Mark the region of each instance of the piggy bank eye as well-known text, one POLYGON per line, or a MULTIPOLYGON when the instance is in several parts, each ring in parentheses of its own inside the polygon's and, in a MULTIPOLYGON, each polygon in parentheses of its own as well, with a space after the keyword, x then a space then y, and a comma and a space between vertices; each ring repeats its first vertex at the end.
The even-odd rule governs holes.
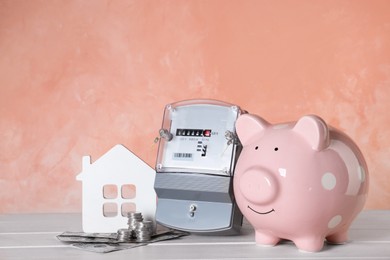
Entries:
POLYGON ((258 146, 257 147, 256 145, 255 150, 258 150, 258 146))
POLYGON ((274 151, 278 151, 279 150, 277 146, 276 148, 275 146, 274 151))

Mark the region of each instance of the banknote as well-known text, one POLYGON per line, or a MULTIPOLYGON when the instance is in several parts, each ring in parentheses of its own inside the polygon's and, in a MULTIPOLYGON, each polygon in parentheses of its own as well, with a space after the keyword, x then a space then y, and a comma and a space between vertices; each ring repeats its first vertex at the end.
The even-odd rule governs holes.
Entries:
POLYGON ((150 240, 141 242, 133 241, 128 241, 124 242, 118 241, 117 237, 117 233, 95 233, 73 232, 65 232, 57 236, 58 239, 63 242, 70 243, 74 247, 88 251, 100 253, 105 253, 137 247, 165 240, 174 239, 180 237, 185 236, 190 233, 182 231, 167 229, 158 229, 156 234, 152 235, 150 240))
POLYGON ((73 232, 69 232, 67 231, 57 236, 58 239, 63 242, 74 242, 93 243, 117 243, 117 233, 93 233, 73 232))
POLYGON ((107 253, 122 250, 129 249, 141 246, 147 245, 147 243, 118 243, 114 244, 102 243, 73 243, 72 246, 83 250, 98 253, 107 253))

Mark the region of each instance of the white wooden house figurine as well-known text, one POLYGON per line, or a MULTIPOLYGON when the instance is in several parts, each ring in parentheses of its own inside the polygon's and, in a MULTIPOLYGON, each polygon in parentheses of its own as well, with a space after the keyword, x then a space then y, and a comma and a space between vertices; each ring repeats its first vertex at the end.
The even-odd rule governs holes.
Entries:
POLYGON ((132 211, 142 212, 144 219, 155 221, 156 199, 156 195, 154 188, 155 170, 153 169, 122 145, 116 145, 92 164, 90 156, 84 156, 82 160, 82 171, 75 179, 82 181, 82 221, 83 231, 87 233, 101 232, 102 233, 115 233, 118 229, 128 227, 127 220, 127 212, 132 211))

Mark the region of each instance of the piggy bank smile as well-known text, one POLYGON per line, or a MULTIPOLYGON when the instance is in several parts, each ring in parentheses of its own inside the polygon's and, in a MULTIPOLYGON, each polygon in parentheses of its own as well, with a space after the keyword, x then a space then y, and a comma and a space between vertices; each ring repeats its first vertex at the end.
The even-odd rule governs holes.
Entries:
POLYGON ((266 212, 260 212, 255 210, 248 205, 247 207, 252 211, 255 213, 263 215, 270 214, 271 213, 276 211, 272 208, 271 210, 270 210, 266 212))

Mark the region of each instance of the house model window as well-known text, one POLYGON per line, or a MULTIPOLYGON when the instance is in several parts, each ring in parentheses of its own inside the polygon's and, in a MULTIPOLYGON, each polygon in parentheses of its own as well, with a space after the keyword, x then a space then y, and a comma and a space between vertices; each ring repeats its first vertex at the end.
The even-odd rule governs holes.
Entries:
POLYGON ((82 181, 82 199, 83 231, 88 233, 99 232, 104 232, 111 233, 127 226, 127 213, 137 211, 142 213, 145 219, 155 221, 156 199, 154 188, 155 171, 125 147, 121 145, 116 145, 100 158, 91 164, 91 156, 83 156, 82 172, 77 176, 77 180, 82 181))
POLYGON ((103 204, 102 212, 105 217, 116 217, 119 213, 119 209, 122 216, 126 217, 128 212, 133 212, 137 211, 136 204, 135 202, 131 202, 131 200, 134 200, 136 196, 136 186, 132 184, 124 184, 119 187, 114 184, 107 184, 103 186, 102 195, 105 200, 103 204), (111 201, 116 200, 120 197, 123 200, 120 206, 115 202, 111 201), (130 200, 127 203, 126 200, 130 200))

